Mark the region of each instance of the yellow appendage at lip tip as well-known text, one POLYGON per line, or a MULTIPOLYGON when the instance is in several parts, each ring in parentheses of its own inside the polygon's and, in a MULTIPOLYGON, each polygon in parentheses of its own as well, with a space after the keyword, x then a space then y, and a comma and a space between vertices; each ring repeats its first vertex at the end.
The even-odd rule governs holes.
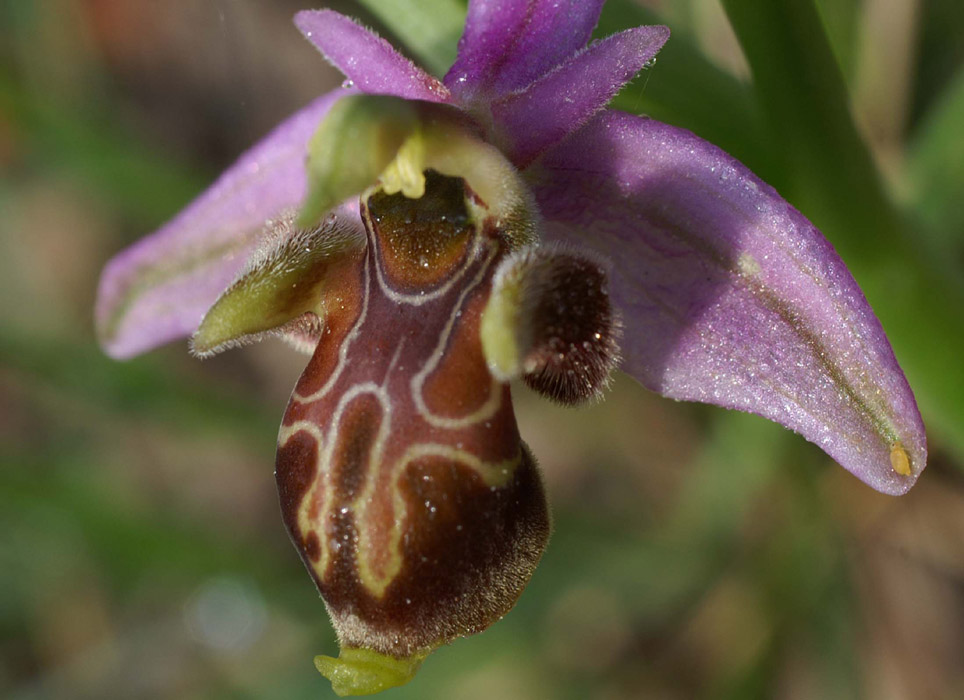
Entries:
POLYGON ((339 696, 347 696, 368 695, 405 684, 411 680, 429 653, 417 654, 404 659, 399 659, 369 649, 357 648, 342 648, 338 658, 320 655, 315 657, 314 663, 319 672, 331 681, 333 691, 339 696))
POLYGON ((910 461, 908 454, 900 442, 895 442, 891 449, 890 459, 893 470, 898 474, 902 476, 910 476, 912 473, 910 461))

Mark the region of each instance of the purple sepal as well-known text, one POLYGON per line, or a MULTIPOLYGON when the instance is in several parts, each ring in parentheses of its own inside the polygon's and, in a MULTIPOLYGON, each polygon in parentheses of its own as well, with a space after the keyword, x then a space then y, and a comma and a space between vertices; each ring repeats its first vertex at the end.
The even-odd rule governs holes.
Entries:
POLYGON ((517 167, 523 167, 548 148, 577 129, 608 104, 622 86, 632 79, 657 53, 670 36, 669 28, 662 26, 644 26, 622 32, 592 44, 522 91, 506 96, 492 106, 492 116, 503 141, 502 148, 517 167))
POLYGON ((803 216, 732 157, 689 132, 651 120, 611 111, 603 113, 527 171, 543 213, 549 238, 586 244, 608 255, 614 264, 611 294, 625 321, 623 369, 653 390, 676 399, 700 401, 757 413, 802 434, 867 484, 887 494, 903 494, 914 484, 926 462, 926 443, 923 425, 912 393, 880 325, 849 271, 827 240, 803 216), (894 471, 906 466, 909 460, 909 476, 894 471))
POLYGON ((439 80, 425 72, 395 50, 390 43, 345 16, 330 10, 307 10, 296 13, 294 20, 296 26, 327 60, 361 91, 370 94, 385 94, 405 98, 445 103, 450 97, 448 89, 439 80))
POLYGON ((235 276, 256 245, 264 223, 285 208, 297 206, 305 193, 306 179, 304 162, 308 141, 332 104, 348 92, 336 89, 291 116, 236 161, 217 181, 166 225, 118 254, 104 267, 99 286, 95 314, 100 340, 107 354, 115 358, 127 358, 193 332, 206 311, 235 276))
POLYGON ((488 1, 472 0, 469 5, 465 28, 460 42, 457 59, 443 80, 456 97, 469 102, 476 96, 494 97, 525 87, 570 57, 586 45, 598 20, 604 0, 502 0, 488 1))

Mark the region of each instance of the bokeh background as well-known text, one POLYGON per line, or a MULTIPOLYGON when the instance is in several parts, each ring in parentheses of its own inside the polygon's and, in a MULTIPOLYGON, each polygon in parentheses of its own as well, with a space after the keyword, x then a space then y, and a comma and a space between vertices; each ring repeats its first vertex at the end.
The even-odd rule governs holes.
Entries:
MULTIPOLYGON (((873 493, 800 438, 754 417, 662 400, 622 376, 603 404, 573 411, 555 408, 519 388, 517 402, 522 431, 544 469, 555 512, 555 533, 543 563, 516 609, 489 631, 436 652, 412 683, 385 698, 943 698, 964 698, 964 78, 964 4, 956 0, 611 0, 597 33, 655 21, 671 25, 673 37, 656 62, 617 98, 618 106, 690 128, 739 157, 814 220, 839 249, 878 312, 914 387, 929 430, 931 463, 914 491, 899 500, 873 493)), ((112 254, 169 218, 245 148, 287 114, 341 81, 289 22, 304 0, 1 0, 0 5, 0 381, 0 694, 5 698, 322 698, 332 692, 310 663, 313 655, 337 650, 324 608, 281 527, 272 474, 277 422, 305 359, 279 344, 244 348, 201 364, 179 343, 123 364, 99 353, 91 323, 98 270, 112 254)), ((464 10, 461 0, 370 0, 330 5, 361 18, 438 73, 452 60, 464 10)))

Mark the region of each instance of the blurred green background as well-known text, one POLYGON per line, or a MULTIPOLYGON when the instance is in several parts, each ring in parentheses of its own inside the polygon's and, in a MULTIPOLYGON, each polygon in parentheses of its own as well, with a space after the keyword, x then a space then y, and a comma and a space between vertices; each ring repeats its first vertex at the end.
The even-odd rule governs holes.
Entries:
MULTIPOLYGON (((521 430, 543 466, 555 513, 555 532, 543 563, 516 609, 487 632, 436 652, 410 686, 386 693, 385 698, 964 698, 964 63, 964 4, 957 0, 614 0, 607 5, 598 33, 656 21, 671 25, 673 37, 656 62, 617 98, 618 107, 686 126, 739 157, 814 220, 837 246, 883 321, 918 398, 929 430, 931 463, 913 492, 899 500, 873 493, 803 440, 755 417, 662 400, 621 377, 605 403, 575 411, 552 407, 520 388, 516 393, 521 430)), ((288 394, 306 359, 277 344, 251 347, 200 363, 179 343, 123 364, 102 357, 93 337, 91 312, 99 269, 112 254, 168 219, 244 149, 287 114, 341 81, 289 22, 302 0, 0 0, 0 358, 0 694, 5 698, 330 698, 310 658, 336 649, 324 608, 282 529, 272 475, 275 434, 288 394)), ((370 0, 330 5, 362 18, 439 74, 452 58, 465 7, 457 0, 370 0)))

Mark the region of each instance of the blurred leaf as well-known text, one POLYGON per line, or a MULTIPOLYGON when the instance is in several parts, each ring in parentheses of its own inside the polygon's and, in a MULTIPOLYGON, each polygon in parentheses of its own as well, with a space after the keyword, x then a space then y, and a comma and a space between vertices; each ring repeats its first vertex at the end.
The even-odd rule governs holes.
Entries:
POLYGON ((779 4, 763 0, 721 0, 751 67, 757 96, 783 156, 783 182, 770 182, 801 206, 813 220, 868 225, 891 240, 898 236, 893 209, 887 198, 869 153, 860 139, 850 114, 846 89, 818 16, 811 0, 788 0, 779 4))
POLYGON ((126 133, 114 114, 85 115, 58 103, 56 96, 39 96, 26 89, 0 70, 0 112, 31 152, 31 165, 52 171, 65 173, 135 221, 160 221, 167 217, 202 189, 208 180, 189 168, 178 166, 159 150, 145 146, 142 137, 126 133))
POLYGON ((28 513, 56 510, 63 513, 96 553, 101 564, 113 580, 127 584, 146 575, 160 564, 172 575, 191 576, 234 568, 246 568, 251 554, 237 545, 232 553, 215 534, 183 523, 175 523, 170 513, 160 514, 124 508, 111 500, 110 495, 86 484, 77 475, 85 472, 96 473, 94 465, 86 464, 82 455, 64 456, 62 465, 27 454, 7 454, 4 458, 5 468, 0 474, 0 486, 4 492, 6 512, 22 523, 39 522, 28 513))
POLYGON ((847 81, 851 83, 856 66, 858 31, 859 22, 862 3, 857 0, 816 0, 816 6, 838 64, 847 81))
POLYGON ((917 216, 928 228, 937 250, 953 267, 953 272, 959 275, 964 264, 964 162, 964 68, 962 68, 947 89, 923 120, 908 150, 908 175, 912 191, 912 202, 917 216))
POLYGON ((455 61, 457 44, 462 33, 466 12, 464 3, 457 0, 357 0, 390 29, 430 72, 441 77, 455 61))
POLYGON ((785 162, 784 177, 772 183, 818 225, 839 250, 880 317, 912 385, 930 428, 941 434, 964 462, 964 364, 960 361, 959 348, 964 346, 964 299, 905 229, 883 185, 850 115, 844 83, 811 0, 787 0, 778 4, 765 0, 721 0, 753 70, 756 89, 785 162))
MULTIPOLYGON (((673 34, 658 56, 654 65, 645 70, 620 92, 612 104, 615 108, 636 114, 644 113, 654 118, 688 129, 724 149, 763 177, 773 171, 773 161, 762 117, 749 86, 710 62, 683 31, 670 27, 673 34)), ((594 36, 603 37, 633 26, 662 23, 661 16, 628 0, 610 0, 605 6, 594 36)))
POLYGON ((58 393, 80 397, 86 404, 114 414, 147 417, 196 431, 229 430, 240 440, 248 439, 262 443, 265 429, 275 431, 278 416, 250 402, 228 399, 211 392, 212 385, 199 385, 188 377, 178 377, 159 354, 127 363, 118 363, 106 357, 94 343, 68 343, 58 339, 28 337, 7 327, 0 330, 0 360, 3 366, 28 378, 39 386, 48 386, 58 393))
POLYGON ((227 538, 223 533, 171 511, 120 504, 97 480, 97 454, 66 453, 57 455, 17 454, 6 450, 3 459, 5 469, 0 472, 0 489, 4 494, 4 509, 0 522, 18 535, 12 542, 48 539, 53 552, 77 538, 114 585, 124 589, 135 588, 149 578, 160 578, 167 586, 176 581, 193 588, 200 577, 233 573, 246 573, 262 587, 274 603, 298 616, 315 615, 321 632, 330 633, 326 617, 307 576, 286 547, 271 548, 261 541, 254 547, 251 541, 227 538))
POLYGON ((964 41, 960 41, 964 33, 964 4, 959 0, 917 0, 919 7, 919 26, 918 33, 912 121, 916 122, 922 115, 926 114, 941 97, 964 63, 964 41))

